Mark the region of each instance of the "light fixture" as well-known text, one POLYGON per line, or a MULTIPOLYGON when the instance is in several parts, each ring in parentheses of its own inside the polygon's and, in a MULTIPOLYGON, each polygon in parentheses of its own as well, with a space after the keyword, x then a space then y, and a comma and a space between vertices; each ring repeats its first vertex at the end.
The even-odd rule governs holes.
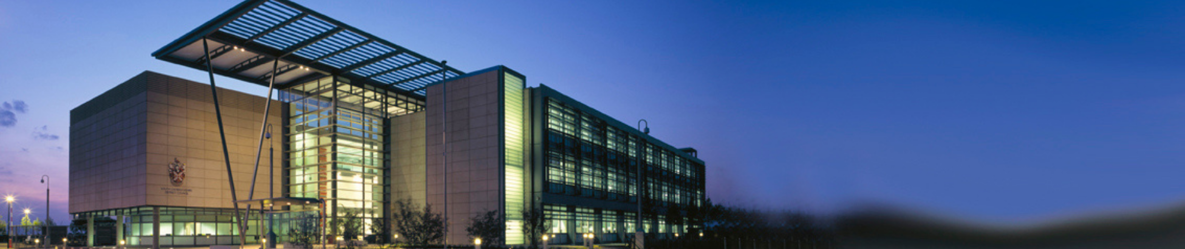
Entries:
POLYGON ((35 243, 38 244, 40 243, 40 239, 35 239, 35 243))
POLYGON ((120 242, 119 242, 121 246, 124 245, 125 245, 125 240, 120 240, 120 242))
POLYGON ((9 203, 15 202, 13 201, 15 200, 14 196, 9 195, 5 197, 5 201, 9 203))
POLYGON ((474 243, 476 245, 481 245, 482 242, 480 238, 475 238, 474 243))
POLYGON ((700 232, 699 235, 701 237, 703 237, 703 232, 700 232))
POLYGON ((24 214, 28 215, 31 212, 30 209, 26 208, 24 210, 24 214))

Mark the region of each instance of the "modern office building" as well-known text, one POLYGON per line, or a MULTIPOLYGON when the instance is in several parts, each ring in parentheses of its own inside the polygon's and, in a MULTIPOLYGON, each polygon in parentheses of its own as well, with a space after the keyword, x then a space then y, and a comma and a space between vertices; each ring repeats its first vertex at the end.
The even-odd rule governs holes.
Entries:
MULTIPOLYGON (((376 219, 390 219, 394 201, 405 200, 443 212, 448 216, 447 244, 471 244, 465 230, 474 214, 496 210, 505 218, 506 244, 523 244, 522 211, 529 208, 542 209, 551 226, 552 244, 579 244, 583 233, 597 233, 596 243, 622 242, 641 225, 648 233, 661 234, 683 233, 697 222, 688 220, 682 227, 666 223, 668 211, 703 205, 705 163, 697 157, 695 149, 674 147, 548 87, 526 87, 526 76, 502 65, 466 73, 286 0, 247 0, 151 54, 158 59, 276 89, 275 99, 225 90, 213 95, 211 86, 146 71, 71 111, 70 212, 79 219, 115 218, 117 237, 134 246, 170 247, 242 243, 237 230, 235 205, 253 204, 244 243, 258 243, 266 227, 259 214, 261 203, 294 204, 275 208, 291 213, 324 213, 330 221, 348 212, 361 211, 367 235, 390 236, 390 228, 369 229, 376 219), (224 155, 219 129, 224 130, 228 155, 224 155), (636 220, 639 209, 651 214, 641 221, 636 220), (265 126, 273 136, 260 142, 265 126), (268 147, 276 149, 269 164, 268 147)), ((275 224, 272 231, 287 231, 286 224, 275 224)))

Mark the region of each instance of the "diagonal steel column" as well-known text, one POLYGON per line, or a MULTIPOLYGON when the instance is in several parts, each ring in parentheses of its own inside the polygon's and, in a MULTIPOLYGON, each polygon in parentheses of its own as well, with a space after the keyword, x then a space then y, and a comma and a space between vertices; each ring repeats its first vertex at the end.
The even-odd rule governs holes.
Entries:
MULTIPOLYGON (((239 216, 240 244, 241 246, 245 241, 245 220, 240 211, 238 205, 237 193, 235 189, 235 184, 233 180, 233 175, 231 167, 223 123, 217 96, 217 89, 215 83, 212 62, 206 61, 209 76, 213 101, 215 108, 222 149, 232 196, 232 203, 235 210, 235 215, 239 216)), ((202 41, 204 50, 208 58, 210 52, 208 46, 207 39, 203 37, 202 41)))
MULTIPOLYGON (((270 77, 268 92, 266 100, 264 116, 262 121, 258 146, 254 164, 254 168, 248 200, 254 200, 253 196, 257 178, 260 158, 263 143, 270 112, 270 107, 276 75, 275 74, 278 69, 279 58, 274 58, 273 65, 272 77, 270 77)), ((249 218, 251 208, 251 204, 248 204, 246 210, 248 210, 245 220, 249 218)), ((262 212, 262 206, 260 206, 262 212)))

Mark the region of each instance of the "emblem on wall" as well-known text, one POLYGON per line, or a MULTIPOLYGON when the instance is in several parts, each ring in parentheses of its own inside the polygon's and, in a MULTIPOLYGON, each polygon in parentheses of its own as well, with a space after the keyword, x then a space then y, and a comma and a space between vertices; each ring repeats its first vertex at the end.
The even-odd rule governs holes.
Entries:
POLYGON ((168 174, 172 183, 176 185, 182 184, 185 178, 186 170, 186 166, 180 162, 176 157, 173 163, 168 164, 168 174))

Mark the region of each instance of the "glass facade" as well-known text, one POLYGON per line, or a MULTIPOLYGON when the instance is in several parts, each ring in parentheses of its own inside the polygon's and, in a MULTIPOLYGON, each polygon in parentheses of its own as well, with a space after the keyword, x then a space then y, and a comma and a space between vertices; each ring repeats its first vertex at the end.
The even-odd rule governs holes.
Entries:
MULTIPOLYGON (((704 196, 703 165, 698 161, 685 157, 681 153, 653 143, 620 127, 614 126, 592 114, 549 97, 544 100, 546 146, 544 146, 544 191, 555 194, 575 196, 598 200, 637 203, 639 195, 636 190, 638 166, 642 167, 644 180, 641 193, 646 204, 659 208, 676 208, 701 207, 704 196)), ((601 232, 614 231, 620 227, 626 232, 634 232, 633 213, 626 217, 617 218, 617 212, 630 210, 601 210, 601 232), (618 227, 618 222, 628 222, 618 227)), ((643 224, 647 232, 670 233, 686 229, 668 227, 661 216, 653 216, 643 224), (658 226, 652 231, 651 226, 658 226)), ((576 218, 577 232, 592 232, 588 219, 576 218)), ((577 217, 581 217, 583 208, 577 207, 577 217)))
POLYGON ((505 244, 524 244, 524 237, 522 231, 522 212, 525 205, 525 190, 524 149, 525 145, 524 132, 524 107, 523 90, 525 86, 524 78, 508 73, 503 73, 503 119, 504 165, 505 178, 504 187, 505 191, 504 195, 505 201, 504 214, 506 219, 505 244))
POLYGON ((326 201, 325 208, 329 219, 342 216, 346 212, 360 212, 364 222, 363 231, 369 235, 372 218, 385 216, 385 206, 389 184, 389 157, 387 148, 389 143, 386 133, 388 118, 423 111, 424 101, 369 86, 354 85, 342 78, 325 77, 286 89, 281 95, 281 99, 288 104, 287 122, 285 126, 287 140, 286 177, 285 188, 289 197, 318 198, 326 201))
MULTIPOLYGON (((123 220, 123 238, 129 246, 152 246, 154 234, 159 236, 159 244, 163 247, 180 247, 214 245, 231 245, 240 244, 239 230, 236 213, 233 209, 170 207, 159 207, 159 214, 154 215, 154 207, 147 206, 100 212, 77 213, 75 218, 82 219, 89 217, 104 217, 123 220), (159 225, 159 233, 154 228, 154 223, 159 225)), ((314 210, 306 212, 289 212, 273 214, 272 218, 278 242, 287 242, 287 233, 292 217, 304 217, 317 214, 314 210)), ((248 219, 245 236, 247 244, 260 243, 259 239, 266 235, 267 227, 265 216, 262 220, 257 210, 248 219)))

